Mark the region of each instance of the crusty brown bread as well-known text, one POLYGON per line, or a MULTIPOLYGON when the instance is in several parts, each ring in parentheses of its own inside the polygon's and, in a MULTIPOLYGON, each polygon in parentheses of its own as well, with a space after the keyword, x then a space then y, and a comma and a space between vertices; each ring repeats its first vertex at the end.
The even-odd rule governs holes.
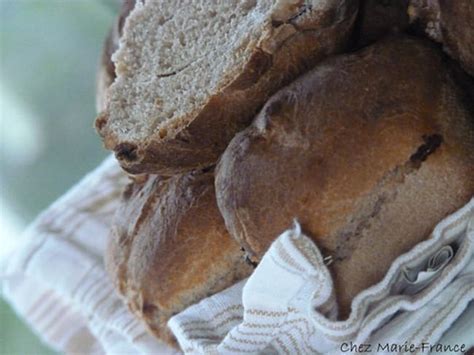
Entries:
POLYGON ((216 190, 219 208, 231 233, 254 259, 258 260, 277 236, 291 225, 295 217, 324 253, 333 257, 332 270, 342 318, 348 315, 351 301, 356 294, 380 280, 394 259, 428 236, 440 220, 466 203, 474 195, 474 123, 472 105, 455 83, 441 53, 429 43, 408 37, 391 37, 359 52, 332 58, 318 65, 315 69, 273 96, 266 104, 251 126, 240 133, 233 139, 220 160, 216 173, 216 190))
POLYGON ((165 179, 155 176, 145 176, 137 177, 135 182, 129 185, 123 195, 123 201, 116 214, 115 226, 110 236, 106 257, 106 268, 120 294, 122 294, 130 309, 140 318, 144 320, 153 334, 165 341, 172 344, 174 340, 166 325, 168 319, 186 307, 237 282, 248 275, 252 269, 245 261, 240 246, 229 235, 216 205, 213 172, 194 172, 165 179))
POLYGON ((357 0, 241 0, 217 1, 152 0, 137 4, 127 19, 119 49, 114 55, 117 77, 108 93, 106 110, 96 119, 96 128, 103 138, 106 148, 113 150, 124 169, 132 173, 156 173, 168 175, 214 164, 234 135, 248 124, 271 94, 310 68, 323 57, 342 50, 349 36, 357 11, 357 0))
POLYGON ((465 70, 469 73, 474 76, 474 1, 470 0, 410 0, 409 14, 412 22, 418 22, 423 28, 430 38, 443 44, 444 50, 453 58, 459 61, 465 70))
POLYGON ((96 77, 96 106, 97 112, 102 112, 106 107, 107 90, 110 86, 116 77, 115 66, 112 60, 112 55, 118 48, 119 40, 122 35, 123 27, 126 18, 133 8, 135 4, 136 0, 122 0, 120 12, 108 34, 104 43, 96 77))

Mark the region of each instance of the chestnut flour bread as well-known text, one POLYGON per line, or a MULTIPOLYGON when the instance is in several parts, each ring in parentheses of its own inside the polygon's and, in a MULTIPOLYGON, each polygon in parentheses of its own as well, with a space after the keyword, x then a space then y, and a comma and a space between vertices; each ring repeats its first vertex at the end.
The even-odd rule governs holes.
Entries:
POLYGON ((106 110, 96 119, 96 126, 107 148, 114 150, 123 168, 132 173, 156 173, 168 175, 214 164, 234 134, 248 124, 270 95, 329 54, 343 50, 357 12, 357 0, 276 0, 182 1, 149 0, 138 3, 126 21, 119 49, 113 56, 117 76, 108 93, 106 110))
POLYGON ((419 22, 431 39, 442 43, 445 50, 451 57, 459 61, 467 72, 474 76, 474 1, 470 0, 410 0, 409 14, 412 21, 419 21, 419 22))
POLYGON ((443 54, 427 42, 405 37, 391 37, 357 53, 329 59, 301 78, 276 94, 268 101, 252 125, 234 138, 220 160, 216 173, 216 186, 218 205, 230 232, 254 259, 259 259, 277 236, 291 225, 295 217, 324 253, 333 257, 332 269, 342 317, 347 317, 352 297, 381 279, 394 259, 428 236, 436 224, 444 217, 464 205, 474 194, 474 128, 472 105, 457 86, 444 62, 443 54))
POLYGON ((240 246, 229 236, 216 204, 213 181, 213 172, 194 172, 165 179, 156 176, 138 177, 136 182, 129 185, 123 195, 123 201, 116 214, 115 226, 110 237, 106 257, 106 268, 118 290, 124 297, 130 308, 138 317, 144 320, 155 335, 169 343, 173 343, 173 338, 166 325, 169 318, 186 307, 235 283, 248 275, 252 269, 244 260, 240 246))

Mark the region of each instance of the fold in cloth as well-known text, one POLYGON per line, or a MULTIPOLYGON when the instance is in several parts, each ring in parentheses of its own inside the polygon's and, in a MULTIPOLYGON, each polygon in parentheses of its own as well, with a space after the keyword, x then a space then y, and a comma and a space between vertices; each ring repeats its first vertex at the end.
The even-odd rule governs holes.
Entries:
MULTIPOLYGON (((331 276, 316 245, 302 233, 298 225, 282 234, 272 245, 250 278, 221 293, 204 300, 175 316, 169 321, 169 325, 185 352, 196 354, 246 353, 255 354, 306 354, 359 352, 363 349, 378 353, 421 353, 438 349, 436 345, 442 335, 464 311, 474 296, 474 198, 463 208, 440 223, 435 229, 430 239, 418 244, 409 252, 396 259, 382 281, 357 295, 353 301, 351 314, 346 321, 336 321, 337 308, 331 276), (363 346, 356 351, 353 345, 363 346)), ((469 349, 474 340, 472 336, 461 343, 449 349, 469 349)))
POLYGON ((23 244, 11 255, 3 261, 1 270, 3 295, 16 311, 46 343, 56 350, 67 354, 173 354, 178 352, 169 349, 148 333, 142 323, 133 317, 115 291, 105 272, 103 258, 108 232, 122 191, 128 180, 117 164, 115 158, 110 157, 38 217, 25 233, 23 244))
MULTIPOLYGON (((200 354, 280 353, 285 354, 350 353, 342 346, 361 343, 372 346, 372 352, 383 353, 377 346, 409 343, 448 344, 465 344, 466 348, 474 345, 470 330, 474 329, 474 302, 463 312, 473 298, 474 272, 473 249, 474 199, 465 207, 439 224, 430 239, 417 245, 413 250, 397 259, 381 282, 358 295, 353 302, 353 311, 348 321, 336 321, 337 310, 331 276, 318 249, 300 230, 298 225, 282 234, 274 243, 250 278, 187 309, 170 320, 169 324, 185 353, 200 354), (449 328, 443 339, 439 338, 449 328)), ((48 345, 61 352, 73 354, 176 354, 181 352, 169 348, 148 333, 142 323, 133 317, 116 293, 106 275, 102 259, 105 249, 107 235, 121 192, 128 179, 111 156, 102 164, 38 217, 26 232, 23 245, 0 264, 4 297, 48 345)))

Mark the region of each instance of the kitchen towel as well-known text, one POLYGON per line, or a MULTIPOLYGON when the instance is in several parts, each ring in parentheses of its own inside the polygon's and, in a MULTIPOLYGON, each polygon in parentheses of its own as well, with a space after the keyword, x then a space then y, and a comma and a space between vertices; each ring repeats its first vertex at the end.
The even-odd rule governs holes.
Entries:
POLYGON ((418 244, 409 252, 396 259, 382 281, 359 294, 353 301, 350 317, 344 321, 336 321, 337 308, 331 276, 318 249, 309 238, 304 235, 298 225, 282 234, 271 246, 254 272, 248 279, 221 293, 204 300, 173 317, 168 323, 185 352, 196 354, 244 353, 249 354, 288 354, 353 353, 369 351, 380 354, 387 353, 426 353, 430 350, 437 350, 444 345, 443 351, 469 349, 474 340, 472 335, 464 342, 448 348, 446 343, 438 342, 443 334, 463 312, 474 297, 474 198, 463 208, 440 223, 435 229, 430 239, 418 244))
MULTIPOLYGON (((191 354, 288 354, 351 353, 366 349, 374 353, 427 353, 429 346, 450 346, 454 354, 463 344, 466 349, 474 345, 471 332, 474 327, 473 314, 474 282, 474 198, 466 206, 443 221, 436 227, 431 237, 397 259, 381 282, 358 295, 354 300, 351 316, 345 321, 336 321, 337 309, 331 277, 318 247, 301 231, 297 222, 274 242, 253 274, 247 279, 190 307, 172 318, 169 323, 184 352, 191 354), (403 344, 420 348, 405 351, 403 344)), ((111 156, 37 218, 27 231, 22 245, 0 263, 3 295, 44 341, 58 351, 70 354, 175 354, 182 353, 168 347, 149 334, 142 323, 133 316, 116 293, 106 275, 102 261, 109 227, 122 190, 128 179, 111 156)))
POLYGON ((115 291, 105 272, 103 258, 109 228, 123 188, 128 180, 126 174, 121 171, 114 157, 110 157, 40 215, 26 231, 22 245, 2 261, 0 271, 3 295, 16 311, 49 346, 60 352, 70 354, 173 354, 178 353, 168 348, 147 332, 143 324, 133 317, 115 291))

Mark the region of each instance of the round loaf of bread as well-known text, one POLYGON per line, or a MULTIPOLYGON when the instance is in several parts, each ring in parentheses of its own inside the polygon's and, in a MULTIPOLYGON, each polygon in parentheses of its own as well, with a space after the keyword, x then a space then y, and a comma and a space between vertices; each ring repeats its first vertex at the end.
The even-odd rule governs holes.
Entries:
POLYGON ((466 92, 459 89, 445 63, 443 53, 427 42, 407 37, 392 37, 356 53, 335 57, 324 62, 309 73, 273 96, 266 104, 251 126, 233 139, 219 162, 216 172, 216 187, 218 204, 230 232, 254 259, 258 260, 277 236, 292 225, 292 221, 296 218, 325 254, 333 256, 332 270, 342 318, 347 316, 353 297, 382 278, 395 258, 429 236, 437 222, 466 203, 474 194, 474 126, 472 101, 467 100, 466 92))
POLYGON ((127 187, 123 195, 123 201, 116 214, 116 222, 110 237, 105 261, 107 270, 119 292, 123 295, 131 311, 145 321, 149 328, 156 336, 173 345, 174 339, 166 325, 168 319, 188 306, 231 285, 249 275, 252 269, 245 261, 240 247, 228 233, 217 207, 215 197, 213 172, 195 172, 166 179, 155 176, 141 177, 127 187))

